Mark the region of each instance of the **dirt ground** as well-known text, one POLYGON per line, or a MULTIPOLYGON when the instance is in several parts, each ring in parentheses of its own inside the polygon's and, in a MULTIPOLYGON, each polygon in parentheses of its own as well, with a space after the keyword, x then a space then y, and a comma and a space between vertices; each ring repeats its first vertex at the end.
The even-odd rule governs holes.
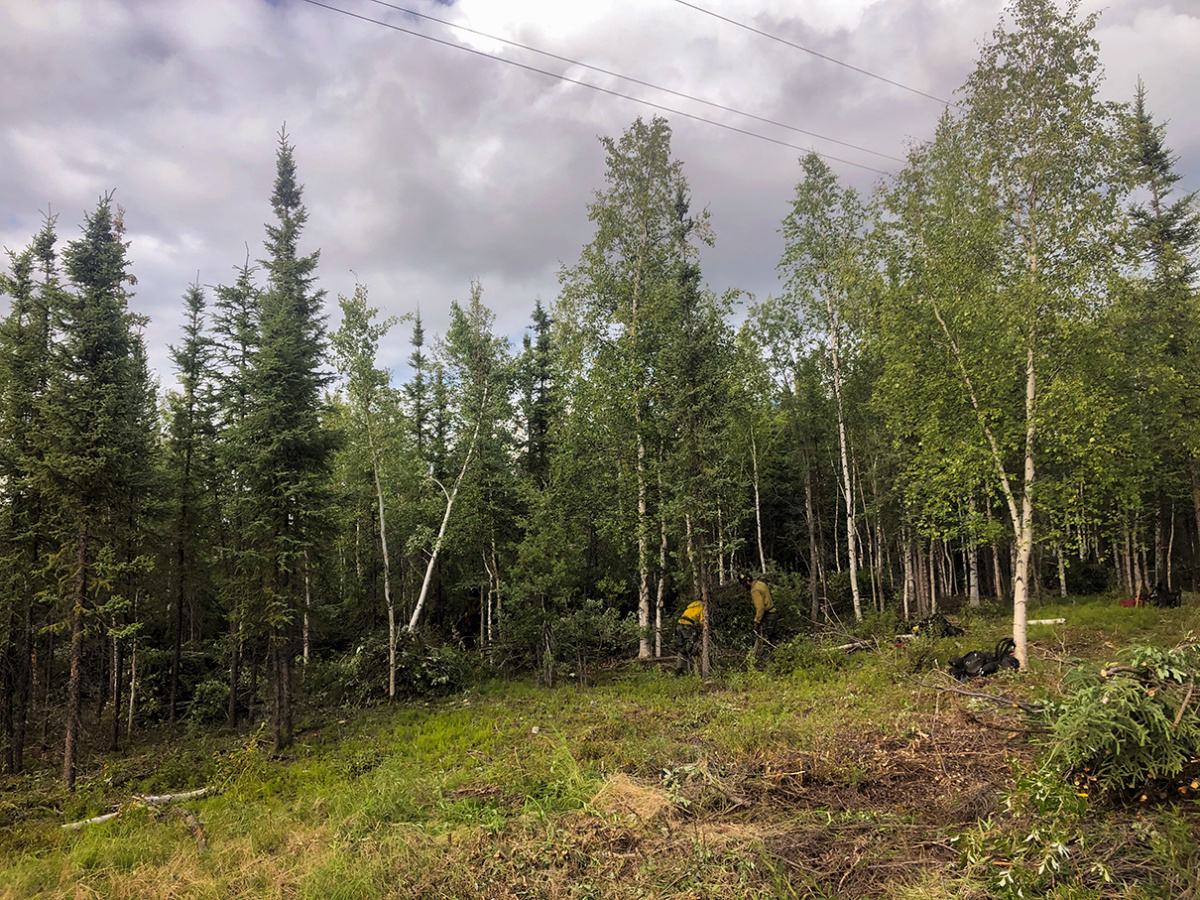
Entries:
POLYGON ((710 848, 745 853, 756 850, 790 875, 840 898, 883 897, 935 870, 958 866, 959 853, 950 843, 951 835, 994 812, 1013 757, 1028 759, 1033 755, 1022 733, 987 728, 969 713, 955 711, 931 734, 918 733, 906 738, 876 734, 846 734, 837 743, 840 759, 819 759, 807 754, 781 755, 740 771, 712 763, 695 767, 682 784, 642 783, 622 776, 612 779, 596 797, 593 805, 626 827, 596 821, 582 828, 592 840, 656 855, 683 854, 698 842, 710 848))

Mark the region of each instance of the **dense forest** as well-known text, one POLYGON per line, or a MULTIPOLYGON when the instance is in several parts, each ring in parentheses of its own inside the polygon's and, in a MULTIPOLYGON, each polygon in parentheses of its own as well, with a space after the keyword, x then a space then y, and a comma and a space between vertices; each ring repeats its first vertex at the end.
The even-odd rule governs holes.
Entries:
POLYGON ((73 785, 81 747, 119 747, 142 722, 269 722, 278 749, 290 743, 298 693, 317 688, 310 670, 334 668, 357 702, 397 697, 438 676, 437 654, 473 653, 498 670, 535 670, 551 681, 557 664, 608 650, 648 657, 667 653, 675 615, 686 599, 702 598, 715 624, 749 612, 733 585, 737 570, 765 571, 792 626, 883 615, 918 619, 948 601, 1011 605, 1018 658, 1025 662, 1025 611, 1039 596, 1200 586, 1200 322, 1196 276, 1200 215, 1195 193, 1178 192, 1173 153, 1141 83, 1126 104, 1103 102, 1094 20, 1045 0, 1014 0, 930 141, 910 146, 906 165, 866 196, 843 184, 820 155, 805 156, 781 232, 780 294, 762 299, 706 287, 702 253, 716 238, 701 198, 692 197, 665 119, 637 120, 618 137, 601 139, 608 172, 586 211, 595 236, 561 272, 556 302, 536 305, 521 348, 496 333, 482 284, 466 285, 443 336, 427 339, 420 315, 382 319, 363 284, 332 309, 319 285, 319 252, 304 245, 305 207, 291 140, 281 132, 262 258, 243 260, 231 285, 181 285, 186 327, 171 351, 176 386, 160 393, 148 370, 122 210, 105 196, 65 244, 52 216, 24 249, 11 252, 0 285, 8 304, 0 339, 0 763, 19 773, 34 731, 61 743, 64 783, 73 785), (381 343, 410 344, 405 382, 378 365, 381 343))

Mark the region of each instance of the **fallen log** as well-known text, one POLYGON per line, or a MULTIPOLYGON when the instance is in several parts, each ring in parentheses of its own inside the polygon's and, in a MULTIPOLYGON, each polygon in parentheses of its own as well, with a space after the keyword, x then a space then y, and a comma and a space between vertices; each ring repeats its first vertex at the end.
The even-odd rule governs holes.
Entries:
POLYGON ((65 830, 78 830, 88 825, 101 823, 112 819, 116 817, 120 814, 119 808, 117 811, 80 821, 64 824, 60 827, 65 830))
MULTIPOLYGON (((134 795, 131 803, 154 806, 178 800, 193 799, 204 796, 209 789, 205 787, 196 790, 178 793, 158 795, 134 795)), ((110 812, 102 815, 75 822, 63 824, 61 828, 65 830, 78 830, 88 825, 106 822, 120 815, 126 806, 119 805, 110 812)))

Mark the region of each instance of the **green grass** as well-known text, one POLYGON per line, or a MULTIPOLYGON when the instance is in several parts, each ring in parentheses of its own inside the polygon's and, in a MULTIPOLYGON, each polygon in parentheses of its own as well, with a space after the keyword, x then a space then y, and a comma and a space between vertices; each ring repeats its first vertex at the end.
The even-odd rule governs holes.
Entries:
MULTIPOLYGON (((0 808, 0 897, 349 898, 386 897, 902 897, 989 896, 987 883, 966 880, 950 841, 982 816, 995 815, 1015 758, 1032 762, 1040 751, 1015 731, 1029 723, 994 705, 933 690, 951 685, 937 670, 949 655, 992 644, 1007 632, 1005 620, 975 613, 967 636, 834 658, 808 648, 808 666, 788 671, 720 671, 708 682, 630 665, 585 690, 493 682, 448 699, 366 711, 353 719, 310 715, 284 759, 242 734, 169 741, 106 760, 72 797, 61 793, 50 772, 5 781, 0 808), (93 815, 134 794, 183 789, 203 783, 220 787, 218 795, 187 803, 203 824, 209 848, 203 855, 178 817, 131 807, 114 821, 67 833, 60 824, 93 815)), ((992 679, 982 689, 1028 700, 1052 694, 1069 666, 1106 663, 1128 641, 1152 639, 1170 646, 1190 629, 1200 631, 1200 610, 1121 609, 1111 600, 1069 600, 1039 608, 1031 618, 1067 618, 1067 625, 1031 627, 1031 669, 1014 677, 992 679)), ((1097 843, 1141 834, 1121 846, 1139 854, 1144 876, 1122 885, 1065 884, 1053 897, 1186 896, 1200 812, 1194 801, 1152 808, 1096 810, 1089 822, 1097 843)))

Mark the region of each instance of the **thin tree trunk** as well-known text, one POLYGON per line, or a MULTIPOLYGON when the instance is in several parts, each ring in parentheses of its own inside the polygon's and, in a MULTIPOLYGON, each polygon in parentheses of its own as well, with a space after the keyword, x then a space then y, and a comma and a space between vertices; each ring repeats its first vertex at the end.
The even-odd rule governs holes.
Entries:
POLYGON ((902 559, 904 576, 902 602, 902 613, 905 620, 911 620, 910 603, 913 597, 915 585, 912 558, 912 549, 911 542, 906 529, 902 529, 903 550, 902 559))
POLYGON ((931 537, 928 558, 930 609, 930 615, 937 613, 937 578, 936 567, 937 555, 935 549, 935 541, 931 537))
POLYGON ((640 632, 638 658, 647 658, 651 656, 651 648, 649 639, 650 607, 650 583, 648 536, 649 517, 648 512, 648 491, 646 483, 645 444, 642 428, 642 415, 639 402, 636 411, 637 443, 637 476, 638 510, 637 535, 638 555, 638 621, 640 632))
POLYGON ((767 570, 765 558, 761 511, 760 485, 756 438, 753 423, 751 423, 750 434, 751 439, 753 484, 755 508, 757 543, 760 562, 760 571, 765 574, 767 570))
POLYGON ((21 663, 19 671, 20 676, 14 702, 14 715, 12 767, 11 774, 20 774, 23 770, 23 758, 32 694, 37 671, 35 649, 36 638, 33 626, 32 604, 27 602, 24 617, 24 638, 20 657, 21 663))
POLYGON ((231 616, 229 626, 230 652, 230 685, 227 718, 230 729, 236 730, 238 723, 238 690, 240 678, 241 647, 240 632, 240 624, 235 617, 231 616))
POLYGON ((1068 596, 1066 577, 1066 571, 1063 546, 1061 542, 1057 542, 1055 548, 1057 560, 1057 564, 1060 586, 1060 596, 1064 598, 1068 596))
POLYGON ((4 746, 4 771, 15 774, 14 743, 15 721, 14 698, 16 693, 17 665, 19 650, 14 639, 16 632, 16 609, 10 606, 4 631, 4 641, 0 646, 0 741, 4 746))
POLYGON ((917 616, 924 617, 930 614, 930 592, 928 582, 928 574, 925 562, 925 556, 921 539, 919 534, 914 537, 916 560, 917 616))
MULTIPOLYGON (((1189 458, 1188 464, 1192 482, 1192 494, 1193 508, 1196 530, 1196 546, 1200 549, 1200 466, 1195 458, 1189 458)), ((1194 589, 1200 589, 1200 552, 1195 552, 1193 556, 1193 585, 1194 589)))
POLYGON ((183 516, 186 512, 186 501, 184 507, 185 512, 180 517, 180 533, 177 537, 176 569, 177 587, 175 597, 175 612, 169 699, 169 714, 168 719, 171 724, 175 724, 177 713, 177 697, 180 672, 182 636, 183 628, 183 610, 185 586, 184 577, 185 554, 183 528, 183 516))
POLYGON ((862 619, 861 602, 857 574, 857 556, 853 485, 851 479, 843 402, 841 390, 841 377, 838 347, 838 321, 832 305, 832 299, 827 293, 826 301, 830 324, 830 343, 834 390, 838 415, 838 433, 843 483, 846 505, 846 513, 848 558, 850 569, 850 578, 855 620, 860 623, 862 619))
POLYGON ((303 664, 306 668, 310 659, 310 621, 311 599, 311 574, 309 564, 309 554, 307 548, 304 553, 304 608, 302 624, 302 654, 303 664))
POLYGON ((973 608, 981 607, 979 568, 980 564, 978 534, 976 514, 977 510, 975 497, 971 496, 970 501, 971 526, 968 547, 969 583, 968 589, 969 597, 969 605, 973 608))
POLYGON ((806 453, 805 458, 805 506, 809 545, 809 570, 810 618, 813 623, 817 624, 820 613, 819 570, 819 550, 813 500, 813 475, 810 457, 806 453))
POLYGON ((1128 595, 1132 597, 1137 595, 1138 585, 1131 530, 1128 526, 1125 531, 1125 540, 1124 557, 1127 591, 1128 595))
POLYGON ((130 652, 130 673, 126 739, 127 743, 132 743, 132 738, 136 709, 136 696, 138 672, 137 663, 137 640, 136 635, 132 641, 130 652))
POLYGON ((63 778, 65 788, 74 792, 81 721, 82 679, 84 631, 83 622, 84 605, 86 596, 89 537, 86 524, 82 523, 77 528, 74 584, 71 599, 72 603, 70 661, 70 673, 68 685, 68 701, 66 713, 66 731, 64 743, 63 778))
MULTIPOLYGON (((834 511, 831 523, 833 532, 831 546, 833 553, 833 559, 835 566, 835 572, 839 573, 843 572, 840 553, 841 541, 841 536, 840 527, 841 519, 836 511, 837 505, 835 500, 834 511)), ((840 479, 835 479, 838 494, 841 495, 843 491, 842 485, 840 479)))
POLYGON ((384 593, 388 616, 389 675, 388 694, 389 700, 394 701, 396 689, 396 622, 395 607, 391 587, 391 575, 389 551, 386 530, 385 500, 380 477, 378 457, 368 410, 366 427, 372 463, 372 471, 376 492, 376 497, 379 513, 380 535, 384 574, 384 593))
POLYGON ((699 552, 696 546, 690 514, 685 514, 685 527, 689 562, 692 570, 693 588, 695 595, 700 597, 702 605, 701 676, 707 678, 710 673, 710 604, 708 588, 699 552))
POLYGON ((417 625, 426 600, 434 569, 445 535, 453 504, 471 461, 479 434, 483 412, 487 403, 488 389, 485 388, 479 419, 474 430, 463 465, 451 491, 447 492, 441 484, 435 481, 446 496, 447 504, 440 528, 427 566, 421 590, 408 627, 409 632, 417 631, 417 625))
POLYGON ((120 728, 123 710, 122 703, 122 678, 124 667, 123 645, 118 638, 114 636, 112 654, 112 678, 111 685, 114 706, 113 725, 111 736, 110 749, 114 752, 119 751, 120 741, 120 728))
MULTIPOLYGON (((717 555, 718 569, 718 584, 723 586, 726 582, 725 567, 724 544, 723 519, 721 506, 717 506, 717 533, 718 551, 717 555)), ((732 578, 732 553, 730 556, 731 580, 732 578)))
POLYGON ((1168 540, 1165 557, 1166 588, 1171 591, 1173 582, 1172 571, 1172 563, 1173 549, 1175 538, 1175 503, 1172 499, 1170 510, 1170 523, 1168 540))
POLYGON ((668 544, 668 537, 665 517, 662 512, 663 503, 662 468, 663 446, 660 441, 659 450, 658 482, 660 539, 659 565, 656 602, 655 657, 659 659, 662 655, 663 632, 662 627, 663 605, 665 600, 668 544))

